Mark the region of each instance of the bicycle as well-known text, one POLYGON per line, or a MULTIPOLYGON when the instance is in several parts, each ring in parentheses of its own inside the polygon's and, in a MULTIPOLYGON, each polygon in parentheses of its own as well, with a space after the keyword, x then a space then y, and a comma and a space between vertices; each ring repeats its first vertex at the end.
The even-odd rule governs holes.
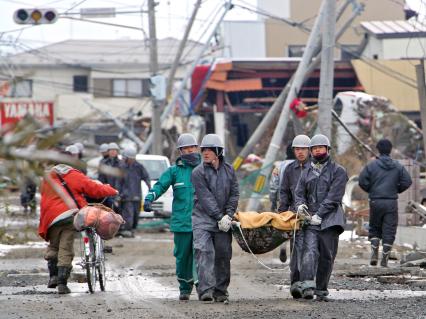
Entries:
POLYGON ((81 231, 82 236, 80 241, 82 256, 80 264, 86 272, 87 282, 90 293, 94 293, 96 286, 96 282, 99 281, 100 290, 105 291, 106 280, 105 259, 105 251, 104 242, 96 232, 93 227, 88 227, 81 231))

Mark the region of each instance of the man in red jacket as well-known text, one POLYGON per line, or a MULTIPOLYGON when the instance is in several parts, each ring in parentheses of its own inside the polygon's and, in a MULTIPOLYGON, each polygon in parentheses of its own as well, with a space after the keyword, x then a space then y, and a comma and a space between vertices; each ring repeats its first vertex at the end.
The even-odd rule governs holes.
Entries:
MULTIPOLYGON (((78 170, 63 164, 55 165, 48 173, 41 186, 40 221, 38 232, 40 236, 44 239, 49 242, 45 256, 48 264, 50 279, 48 285, 49 289, 58 287, 58 294, 66 294, 71 292, 67 285, 67 281, 71 271, 74 254, 73 244, 74 240, 75 230, 73 226, 73 216, 79 209, 87 205, 84 195, 86 195, 92 198, 101 198, 109 196, 115 196, 118 192, 109 185, 92 180, 78 170), (69 194, 66 188, 68 188, 71 194, 69 194)), ((78 150, 72 149, 76 146, 70 146, 66 148, 66 153, 77 158, 78 154, 78 150)))

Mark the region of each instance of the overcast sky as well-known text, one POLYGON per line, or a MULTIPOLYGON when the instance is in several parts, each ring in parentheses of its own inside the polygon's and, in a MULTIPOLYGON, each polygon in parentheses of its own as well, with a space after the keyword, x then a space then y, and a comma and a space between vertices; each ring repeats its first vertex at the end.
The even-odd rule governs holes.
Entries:
MULTIPOLYGON (((71 39, 122 39, 126 38, 135 39, 144 39, 141 31, 65 19, 59 19, 55 24, 30 27, 20 31, 4 32, 22 28, 22 26, 14 23, 13 18, 14 11, 20 8, 34 8, 36 3, 38 7, 56 8, 61 14, 77 4, 82 3, 69 12, 78 12, 82 8, 115 7, 117 11, 136 11, 147 8, 147 1, 123 0, 85 0, 49 0, 0 0, 0 30, 1 40, 16 40, 32 47, 38 47, 44 44, 71 39)), ((170 36, 181 38, 186 24, 194 6, 195 0, 159 0, 156 12, 158 39, 170 36)), ((224 0, 204 0, 197 19, 190 37, 195 40, 199 40, 210 18, 223 4, 224 0)), ((143 28, 148 32, 148 21, 147 14, 135 13, 133 14, 120 14, 114 18, 100 19, 95 20, 143 28)), ((237 7, 228 12, 226 19, 231 20, 248 20, 257 19, 256 15, 237 7)), ((235 0, 234 3, 251 6, 256 5, 256 0, 235 0)), ((0 50, 10 52, 3 43, 0 50)))
MULTIPOLYGON (((15 52, 11 46, 5 46, 5 41, 14 43, 18 45, 23 44, 29 48, 69 39, 144 39, 141 31, 77 21, 61 18, 55 24, 27 27, 15 24, 13 20, 13 12, 20 8, 48 7, 55 8, 61 13, 71 10, 70 12, 78 12, 82 8, 114 7, 118 11, 138 11, 147 9, 147 0, 61 0, 0 0, 0 53, 15 52)), ((195 0, 156 0, 160 3, 157 8, 157 38, 162 38, 170 36, 181 38, 186 24, 193 8, 195 0)), ((190 38, 196 40, 200 40, 211 17, 223 4, 225 0, 204 0, 190 38)), ((148 33, 148 20, 146 14, 134 13, 132 14, 121 14, 113 18, 96 19, 94 20, 145 28, 148 33)), ((256 15, 236 6, 227 15, 226 20, 251 20, 258 19, 256 15)), ((407 4, 413 9, 420 12, 421 16, 419 20, 424 21, 426 17, 426 0, 407 0, 407 4)), ((257 0, 233 0, 233 3, 254 7, 257 0)), ((405 0, 388 0, 402 4, 405 0)), ((15 46, 22 51, 23 46, 15 46)), ((275 11, 276 16, 281 14, 275 11)))

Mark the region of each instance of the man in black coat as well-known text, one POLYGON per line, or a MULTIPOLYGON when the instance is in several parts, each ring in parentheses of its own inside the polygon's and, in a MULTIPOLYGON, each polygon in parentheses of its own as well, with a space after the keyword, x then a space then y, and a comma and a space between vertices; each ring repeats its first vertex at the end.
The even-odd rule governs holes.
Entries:
POLYGON ((308 299, 312 299, 315 293, 318 301, 328 301, 328 284, 332 271, 338 247, 339 235, 343 232, 346 221, 341 204, 348 178, 346 171, 343 167, 333 161, 329 156, 330 142, 326 136, 319 134, 313 137, 310 144, 311 160, 309 167, 302 172, 295 193, 295 205, 299 214, 306 212, 311 215, 310 224, 303 231, 303 237, 302 256, 299 267, 299 274, 301 297, 308 299))
POLYGON ((193 212, 192 216, 193 236, 196 265, 199 282, 197 288, 199 299, 204 302, 219 302, 228 303, 228 287, 230 282, 231 272, 232 243, 231 222, 237 208, 239 197, 238 182, 232 165, 225 162, 223 157, 224 145, 217 134, 207 134, 203 139, 200 146, 203 160, 192 172, 192 183, 195 191, 193 212))
POLYGON ((142 188, 141 183, 143 180, 150 190, 151 184, 149 174, 143 165, 136 160, 136 149, 130 147, 123 150, 123 160, 120 162, 119 167, 123 174, 118 187, 121 205, 120 210, 122 216, 125 222, 122 226, 118 235, 125 237, 134 237, 133 231, 137 228, 141 206, 142 194, 142 188))
MULTIPOLYGON (((280 184, 280 199, 279 212, 290 211, 296 211, 295 204, 295 191, 302 172, 310 166, 309 159, 310 138, 305 135, 298 135, 293 139, 292 146, 293 151, 296 158, 294 161, 286 166, 282 176, 282 180, 280 184)), ((300 298, 301 294, 299 287, 300 282, 299 277, 299 267, 303 251, 303 239, 304 229, 297 231, 295 236, 290 242, 290 248, 291 254, 290 267, 291 275, 290 273, 291 283, 290 292, 295 299, 300 298)), ((280 250, 280 261, 285 262, 283 256, 286 256, 285 251, 285 244, 283 244, 280 250)))
POLYGON ((369 238, 372 250, 371 255, 370 264, 374 266, 378 264, 378 252, 381 239, 383 248, 381 266, 387 267, 389 257, 395 238, 398 221, 398 194, 403 192, 411 186, 412 182, 410 175, 404 167, 390 157, 392 147, 392 143, 387 139, 382 139, 377 143, 376 147, 380 154, 379 158, 367 164, 359 175, 359 186, 365 191, 369 193, 370 214, 369 227, 369 238))

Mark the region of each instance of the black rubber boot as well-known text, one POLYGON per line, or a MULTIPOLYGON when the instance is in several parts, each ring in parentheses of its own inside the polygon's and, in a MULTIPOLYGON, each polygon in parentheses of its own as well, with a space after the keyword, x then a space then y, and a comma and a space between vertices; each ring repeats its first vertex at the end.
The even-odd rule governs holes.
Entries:
POLYGON ((206 292, 200 296, 200 301, 204 302, 205 303, 213 303, 214 301, 213 293, 210 291, 208 291, 206 292))
POLYGON ((284 245, 283 245, 280 247, 280 251, 279 258, 282 263, 285 263, 287 260, 286 246, 284 245))
POLYGON ((179 300, 182 301, 188 301, 190 298, 190 293, 183 293, 181 292, 179 296, 179 300))
POLYGON ((67 282, 70 275, 71 269, 71 267, 61 266, 58 267, 58 286, 57 286, 59 295, 60 294, 67 294, 71 293, 71 292, 67 285, 67 282))
POLYGON ((292 296, 294 299, 298 299, 302 298, 303 294, 303 292, 301 286, 301 282, 296 282, 292 284, 290 288, 290 292, 292 296))
POLYGON ((49 277, 50 275, 49 281, 47 287, 50 288, 56 288, 58 284, 58 276, 57 259, 50 259, 48 261, 49 277))
POLYGON ((381 266, 384 267, 388 267, 388 262, 391 250, 392 250, 392 245, 384 244, 383 245, 383 249, 381 262, 381 266))
POLYGON ((371 252, 370 265, 372 266, 376 266, 378 262, 378 259, 380 240, 379 238, 373 238, 369 241, 371 242, 371 252))
POLYGON ((314 298, 314 289, 312 288, 308 288, 304 290, 303 291, 302 296, 305 300, 306 299, 310 300, 314 298))

